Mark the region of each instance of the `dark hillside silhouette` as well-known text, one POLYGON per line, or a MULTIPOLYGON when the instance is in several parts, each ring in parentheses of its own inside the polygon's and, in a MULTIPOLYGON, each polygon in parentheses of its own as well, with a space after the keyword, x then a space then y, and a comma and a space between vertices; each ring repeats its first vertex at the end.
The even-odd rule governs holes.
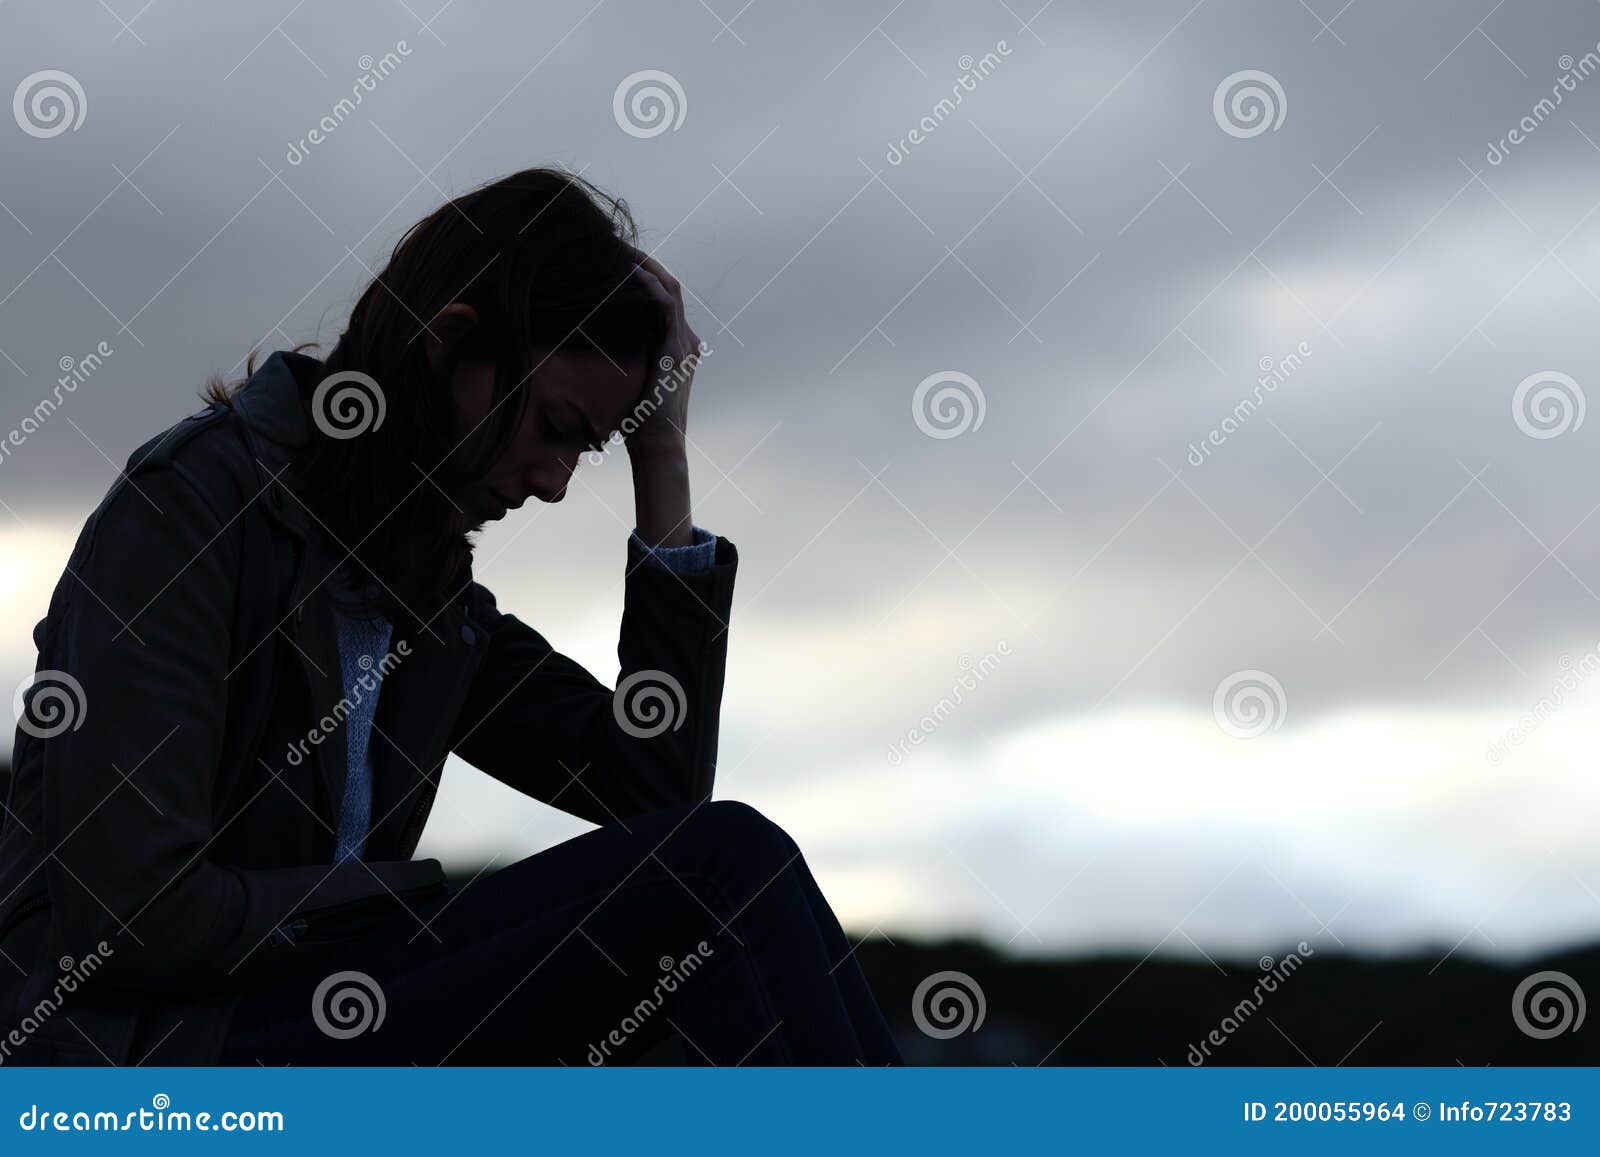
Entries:
MULTIPOLYGON (((1557 970, 1577 980, 1588 998, 1600 993, 1600 943, 1514 962, 1493 962, 1456 952, 1441 964, 1449 945, 1425 953, 1379 958, 1317 950, 1252 1011, 1239 1009, 1260 976, 1258 960, 1194 962, 1130 954, 1020 958, 976 940, 929 942, 894 933, 850 941, 909 1065, 1190 1065, 1190 1049, 1237 1015, 1238 1027, 1202 1061, 1207 1065, 1600 1065, 1600 1014, 1587 1016, 1578 1030, 1547 1039, 1532 1038, 1516 1027, 1511 1000, 1521 980, 1538 971, 1557 970), (912 1015, 912 996, 927 977, 949 970, 968 974, 984 992, 985 1016, 978 1030, 939 1040, 922 1033, 912 1015)), ((667 1046, 657 1060, 671 1063, 681 1054, 667 1046)), ((1278 958, 1279 945, 1262 950, 1278 958)))
MULTIPOLYGON (((1210 964, 1118 956, 1020 961, 976 942, 915 943, 896 936, 893 945, 876 936, 858 946, 857 955, 910 1064, 1038 1064, 1095 1065, 1189 1065, 1190 1047, 1199 1044, 1250 995, 1259 973, 1256 961, 1218 961, 1227 976, 1210 964), (919 1032, 911 1016, 911 997, 924 977, 946 970, 964 971, 981 985, 987 1005, 982 1028, 942 1041, 919 1032)), ((1514 963, 1488 962, 1456 954, 1440 965, 1448 946, 1414 956, 1380 959, 1318 952, 1251 1011, 1203 1063, 1210 1065, 1563 1065, 1600 1063, 1600 1024, 1591 1012, 1577 1030, 1538 1040, 1519 1030, 1512 1014, 1512 997, 1524 977, 1552 969, 1576 979, 1589 998, 1600 992, 1600 944, 1514 963)))

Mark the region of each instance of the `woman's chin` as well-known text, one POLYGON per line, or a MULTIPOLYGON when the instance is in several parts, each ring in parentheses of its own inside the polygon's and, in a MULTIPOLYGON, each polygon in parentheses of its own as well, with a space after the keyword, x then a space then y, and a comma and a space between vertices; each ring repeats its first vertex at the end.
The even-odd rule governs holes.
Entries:
POLYGON ((458 496, 454 501, 457 522, 469 531, 481 529, 484 523, 503 519, 508 511, 507 505, 489 492, 476 492, 458 496))

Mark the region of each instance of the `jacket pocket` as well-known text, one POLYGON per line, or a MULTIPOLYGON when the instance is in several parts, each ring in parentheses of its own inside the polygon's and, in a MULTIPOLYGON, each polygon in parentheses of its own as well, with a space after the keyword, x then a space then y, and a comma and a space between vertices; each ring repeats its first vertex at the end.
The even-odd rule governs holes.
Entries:
POLYGON ((448 889, 443 881, 400 891, 392 895, 385 892, 297 914, 279 927, 279 933, 288 939, 303 943, 325 943, 355 938, 375 929, 387 919, 403 913, 407 904, 428 900, 444 894, 448 889))

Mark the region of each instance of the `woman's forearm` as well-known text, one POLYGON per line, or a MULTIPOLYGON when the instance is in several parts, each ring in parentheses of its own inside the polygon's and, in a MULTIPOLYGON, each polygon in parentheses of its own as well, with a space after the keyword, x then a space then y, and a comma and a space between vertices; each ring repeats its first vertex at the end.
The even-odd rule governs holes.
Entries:
POLYGON ((647 545, 669 547, 685 546, 693 543, 692 514, 688 465, 684 445, 680 439, 673 444, 630 448, 635 508, 635 524, 638 535, 647 545))

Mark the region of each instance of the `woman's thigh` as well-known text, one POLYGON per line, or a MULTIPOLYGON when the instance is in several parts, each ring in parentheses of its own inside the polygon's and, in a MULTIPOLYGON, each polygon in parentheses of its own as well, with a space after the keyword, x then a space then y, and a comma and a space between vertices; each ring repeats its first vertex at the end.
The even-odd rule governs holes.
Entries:
POLYGON ((685 1052, 724 1064, 758 1045, 780 1018, 735 926, 764 884, 786 869, 785 836, 743 805, 711 804, 643 815, 589 833, 475 880, 439 899, 396 914, 370 933, 330 948, 316 963, 247 993, 237 1009, 222 1060, 226 1063, 371 1064, 595 1064, 632 1059, 686 1021, 696 1026, 685 1052))

